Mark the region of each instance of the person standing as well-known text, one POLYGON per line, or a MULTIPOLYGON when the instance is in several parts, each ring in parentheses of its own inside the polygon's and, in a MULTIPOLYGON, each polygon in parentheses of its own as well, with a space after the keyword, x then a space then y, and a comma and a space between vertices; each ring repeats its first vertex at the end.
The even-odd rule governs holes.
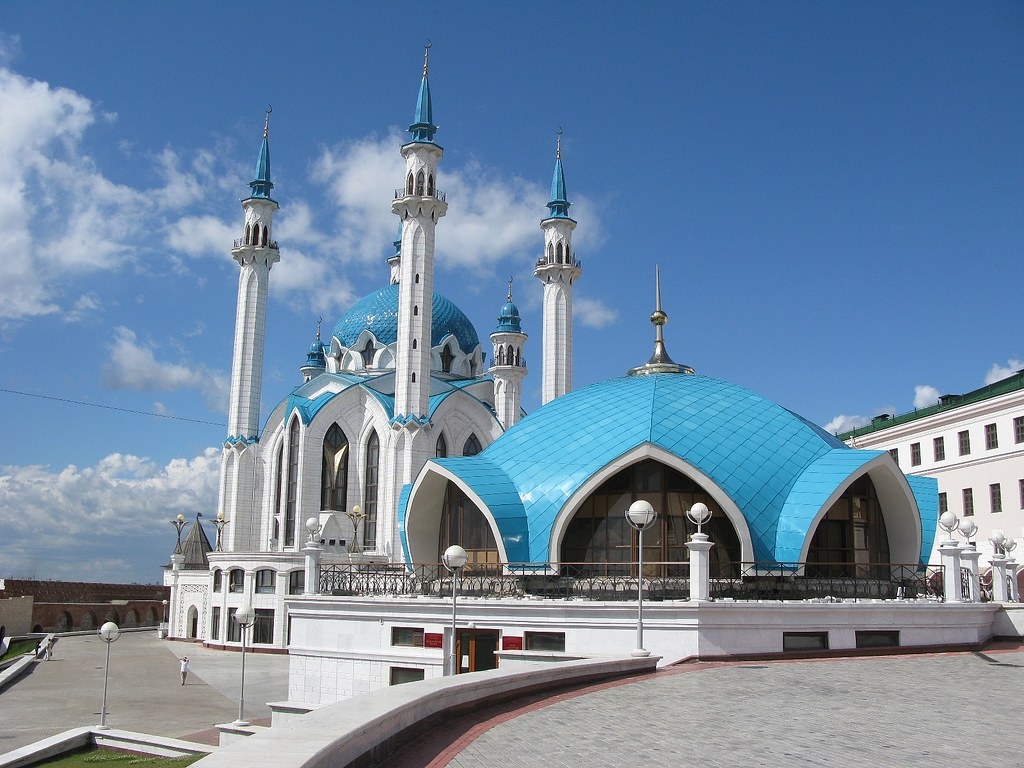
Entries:
POLYGON ((180 675, 181 685, 184 686, 189 669, 189 664, 190 662, 189 657, 186 656, 181 658, 180 663, 180 675))
POLYGON ((55 639, 51 636, 48 640, 45 646, 45 660, 51 660, 52 656, 53 648, 55 644, 55 639))

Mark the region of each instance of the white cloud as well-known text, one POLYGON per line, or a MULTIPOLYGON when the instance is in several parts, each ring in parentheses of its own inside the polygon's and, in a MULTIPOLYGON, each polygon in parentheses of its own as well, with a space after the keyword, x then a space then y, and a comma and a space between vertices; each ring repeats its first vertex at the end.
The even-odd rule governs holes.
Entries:
POLYGON ((573 303, 574 317, 582 326, 598 329, 606 327, 618 320, 618 311, 609 307, 600 300, 576 296, 573 303))
POLYGON ((70 310, 64 317, 65 322, 72 323, 81 322, 101 308, 101 302, 98 296, 94 293, 90 292, 79 297, 70 310))
POLYGON ((183 390, 195 390, 200 392, 211 407, 226 412, 228 383, 226 375, 189 362, 175 363, 162 362, 157 360, 151 347, 140 344, 134 332, 122 326, 115 329, 115 339, 111 347, 110 361, 104 366, 104 379, 108 386, 142 392, 155 391, 165 392, 183 390))
POLYGON ((937 403, 940 395, 939 391, 935 387, 928 385, 915 385, 914 408, 919 409, 928 407, 937 403))
POLYGON ((192 459, 178 458, 161 467, 146 458, 116 453, 108 455, 95 466, 83 468, 72 465, 56 470, 43 466, 0 466, 0 528, 5 532, 0 544, 1 577, 14 575, 124 582, 145 577, 132 571, 137 566, 110 556, 83 561, 83 552, 101 553, 113 542, 119 546, 126 540, 152 541, 155 558, 168 556, 173 546, 173 530, 166 522, 180 513, 193 520, 197 512, 211 517, 216 509, 221 451, 210 447, 192 459), (45 551, 41 551, 41 535, 45 537, 45 551), (59 521, 52 516, 59 509, 59 521))
POLYGON ((835 417, 824 426, 825 431, 834 434, 838 434, 870 424, 871 420, 866 417, 855 415, 846 415, 842 414, 835 417))
POLYGON ((985 385, 989 385, 1006 378, 1014 374, 1024 368, 1024 361, 1012 358, 1010 358, 1005 366, 998 364, 993 364, 987 373, 984 381, 985 385))

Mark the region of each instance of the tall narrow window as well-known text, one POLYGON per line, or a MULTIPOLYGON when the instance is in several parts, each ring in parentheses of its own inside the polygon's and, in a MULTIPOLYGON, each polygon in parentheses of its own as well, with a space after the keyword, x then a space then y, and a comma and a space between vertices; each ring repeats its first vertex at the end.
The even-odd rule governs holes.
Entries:
POLYGON ((888 452, 893 459, 897 464, 899 463, 898 448, 891 448, 888 452))
POLYGON ((251 244, 251 225, 246 224, 245 231, 245 244, 247 245, 251 244))
POLYGON ((278 448, 276 461, 274 495, 273 522, 271 538, 272 540, 271 544, 272 548, 276 550, 279 542, 279 524, 281 511, 282 491, 284 483, 283 470, 284 452, 284 443, 282 441, 278 448))
POLYGON ((428 174, 427 196, 434 196, 435 192, 434 187, 434 178, 432 174, 428 174))
POLYGON ((407 177, 406 192, 407 195, 412 195, 414 191, 414 182, 412 173, 410 172, 407 177))
POLYGON ((986 450, 990 450, 998 448, 998 442, 997 427, 996 423, 986 424, 984 429, 985 433, 986 450))
POLYGON ((911 466, 918 466, 922 463, 921 452, 921 443, 912 443, 910 447, 911 461, 911 466))
POLYGON ((948 506, 947 495, 945 492, 941 492, 938 494, 939 512, 940 515, 944 513, 948 510, 948 506))
POLYGON ((268 244, 269 240, 269 228, 265 225, 262 229, 261 244, 265 248, 268 244))
POLYGON ((1019 479, 1019 487, 1020 505, 1021 509, 1024 509, 1024 479, 1019 479))
POLYGON ((1015 443, 1024 443, 1024 417, 1015 417, 1013 421, 1014 439, 1015 443))
POLYGON ((415 194, 423 197, 425 190, 425 180, 424 175, 421 170, 416 177, 416 187, 415 194))
POLYGON ((348 469, 349 444, 345 435, 338 424, 333 424, 324 438, 321 487, 321 510, 338 510, 342 511, 346 510, 348 469))
POLYGON ((285 530, 285 546, 294 546, 296 533, 298 476, 299 470, 299 427, 298 420, 294 419, 290 425, 289 435, 288 473, 284 520, 285 530))
POLYGON ((475 434, 471 434, 464 445, 463 452, 463 456, 471 456, 479 454, 482 449, 481 445, 475 434))
POLYGON ((974 509, 973 488, 967 488, 962 490, 963 498, 963 517, 974 516, 974 509))
POLYGON ((935 437, 933 442, 934 458, 934 462, 943 461, 945 458, 944 437, 935 437))
POLYGON ((1001 487, 1000 483, 990 484, 990 493, 991 511, 993 514, 1002 512, 1001 487))
POLYGON ((446 441, 443 432, 438 438, 436 445, 435 454, 435 458, 446 458, 448 455, 448 450, 446 441))
POLYGON ((447 373, 451 373, 454 356, 448 344, 445 344, 440 355, 442 367, 442 372, 447 373))
POLYGON ((363 363, 365 368, 370 368, 373 363, 375 351, 373 340, 368 339, 361 353, 363 363))
POLYGON ((959 455, 970 455, 970 438, 969 431, 966 430, 958 432, 958 441, 959 455))
POLYGON ((363 526, 363 540, 362 544, 364 550, 375 550, 377 545, 376 539, 377 531, 378 489, 379 463, 379 439, 376 432, 372 432, 367 443, 365 463, 365 477, 363 510, 365 515, 363 526))

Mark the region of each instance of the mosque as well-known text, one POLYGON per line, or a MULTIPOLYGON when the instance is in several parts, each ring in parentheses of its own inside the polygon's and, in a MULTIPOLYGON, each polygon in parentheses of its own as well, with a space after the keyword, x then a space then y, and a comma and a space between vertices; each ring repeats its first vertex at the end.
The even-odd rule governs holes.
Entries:
POLYGON ((509 285, 487 352, 474 326, 454 302, 434 290, 435 234, 447 210, 425 57, 410 139, 400 148, 406 168, 390 207, 401 223, 387 285, 355 303, 323 341, 319 329, 296 384, 259 425, 268 282, 278 260, 267 127, 232 255, 240 267, 229 411, 213 545, 200 524, 177 520, 178 544, 164 580, 172 589, 169 636, 232 649, 243 639, 235 614, 243 605, 255 611, 248 647, 292 654, 290 700, 317 705, 385 685, 440 675, 450 655, 458 672, 483 669, 525 658, 555 659, 631 648, 637 620, 637 575, 650 584, 648 648, 670 661, 691 657, 815 648, 972 643, 991 635, 991 606, 965 604, 958 621, 938 620, 935 581, 925 573, 939 511, 935 479, 904 475, 887 451, 858 450, 756 393, 672 361, 666 347, 659 285, 653 316, 655 348, 649 360, 620 377, 572 390, 573 288, 584 272, 573 247, 573 221, 559 146, 534 271, 543 288, 542 407, 525 417, 521 405, 527 338, 509 285), (689 600, 688 570, 694 533, 707 536, 707 569, 717 593, 689 600), (465 549, 462 628, 452 626, 452 580, 440 564, 443 552, 456 543, 465 549), (639 540, 624 513, 637 500, 649 501, 658 518, 639 540), (795 585, 815 586, 794 603, 744 591, 795 585), (847 592, 867 573, 875 592, 847 592), (711 513, 706 523, 686 513, 702 503, 711 513))

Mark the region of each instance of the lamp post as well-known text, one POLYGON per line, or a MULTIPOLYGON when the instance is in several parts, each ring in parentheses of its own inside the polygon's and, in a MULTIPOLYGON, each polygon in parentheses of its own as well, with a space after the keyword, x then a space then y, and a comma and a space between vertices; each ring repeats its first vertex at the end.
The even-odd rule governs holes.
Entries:
POLYGON ((226 519, 223 512, 218 512, 214 522, 216 529, 216 539, 215 552, 223 552, 223 545, 222 541, 224 528, 230 521, 226 519))
POLYGON ((176 518, 169 522, 176 528, 177 536, 177 543, 173 554, 182 554, 181 539, 181 534, 183 529, 187 524, 187 523, 183 514, 178 514, 176 518))
POLYGON ((455 675, 458 671, 456 654, 457 638, 457 587, 458 575, 465 566, 468 560, 468 556, 465 549, 458 545, 452 545, 446 549, 442 556, 442 563, 452 574, 452 632, 447 675, 455 675))
POLYGON ((99 637, 106 645, 106 651, 104 671, 104 678, 103 695, 101 708, 99 728, 104 729, 108 727, 105 722, 106 716, 106 710, 109 668, 110 648, 111 644, 119 638, 120 634, 120 628, 113 622, 106 622, 100 628, 98 632, 99 637))
POLYGON ((697 530, 690 538, 686 545, 690 552, 690 601, 702 602, 710 600, 710 557, 709 553, 714 544, 702 530, 702 526, 712 517, 712 511, 702 502, 695 502, 686 513, 687 518, 696 526, 697 530))
POLYGON ((643 628, 643 532, 655 521, 657 514, 650 503, 644 500, 637 500, 630 505, 626 512, 627 522, 638 531, 638 606, 637 629, 637 648, 630 653, 634 656, 648 656, 650 652, 644 649, 643 628))
POLYGON ((943 568, 943 595, 946 603, 958 603, 964 601, 961 576, 960 546, 952 533, 958 529, 959 519, 955 513, 947 510, 939 516, 938 524, 941 529, 946 532, 946 540, 940 542, 938 550, 943 568))
POLYGON ((253 626, 255 619, 255 612, 252 606, 248 602, 235 611, 233 618, 240 628, 241 638, 241 678, 238 717, 233 724, 237 726, 249 726, 248 722, 243 719, 244 699, 245 667, 246 631, 253 626))
POLYGON ((958 528, 965 540, 960 555, 962 562, 966 563, 966 567, 970 575, 970 602, 981 602, 981 590, 979 561, 981 554, 977 549, 973 541, 978 531, 978 526, 969 518, 964 517, 960 522, 958 528))

